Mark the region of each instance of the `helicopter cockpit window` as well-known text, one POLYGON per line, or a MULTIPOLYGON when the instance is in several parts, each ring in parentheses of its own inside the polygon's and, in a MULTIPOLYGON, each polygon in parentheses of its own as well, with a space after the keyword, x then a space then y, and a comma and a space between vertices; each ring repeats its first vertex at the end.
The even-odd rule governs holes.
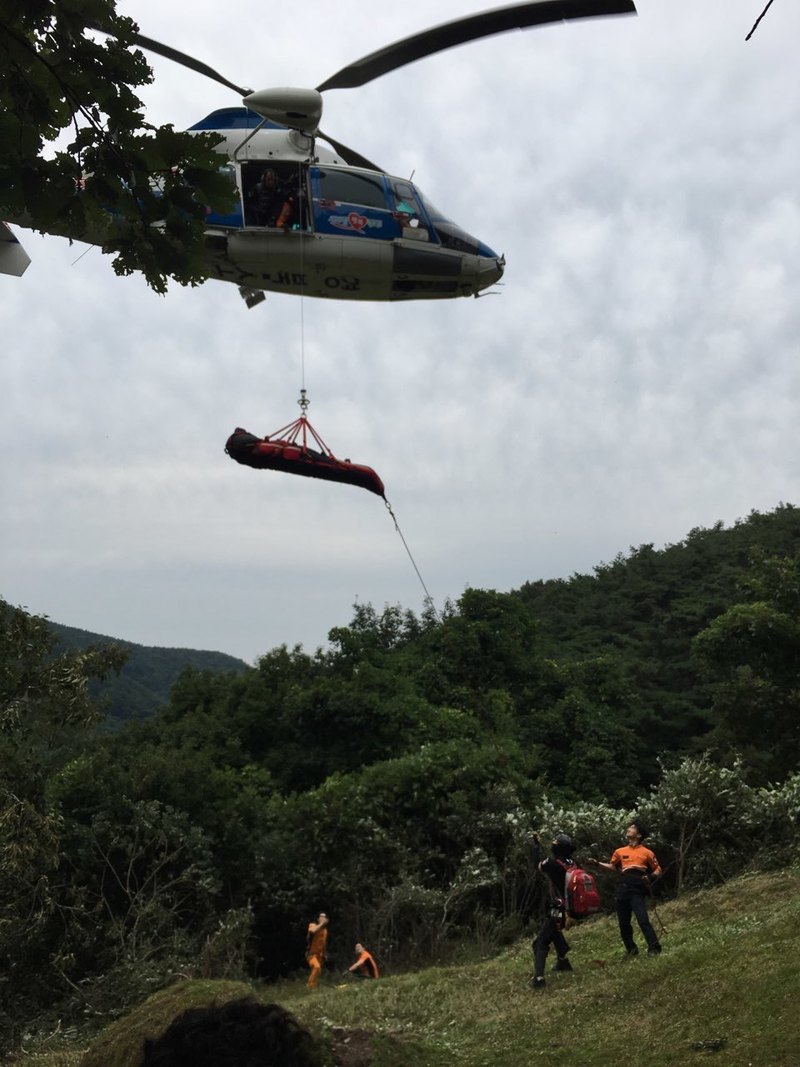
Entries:
POLYGON ((381 177, 349 171, 320 168, 317 174, 321 198, 334 202, 383 209, 387 207, 383 182, 381 177))
POLYGON ((267 162, 250 162, 242 166, 243 195, 245 210, 245 225, 286 229, 306 229, 308 224, 306 181, 305 168, 294 163, 267 162))
POLYGON ((400 226, 400 236, 405 239, 412 239, 426 241, 430 239, 427 225, 423 218, 415 189, 409 182, 392 179, 391 184, 394 210, 393 215, 400 226))
POLYGON ((444 248, 479 255, 485 255, 489 250, 479 241, 441 213, 426 197, 422 196, 423 203, 430 219, 435 233, 444 248))
POLYGON ((393 182, 393 192, 395 199, 395 210, 400 213, 409 215, 412 218, 418 215, 418 210, 413 188, 410 184, 402 182, 393 182))

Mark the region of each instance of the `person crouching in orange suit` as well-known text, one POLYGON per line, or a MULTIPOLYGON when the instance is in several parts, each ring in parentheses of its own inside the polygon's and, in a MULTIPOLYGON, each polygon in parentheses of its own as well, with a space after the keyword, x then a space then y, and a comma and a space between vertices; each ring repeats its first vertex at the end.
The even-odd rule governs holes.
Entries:
POLYGON ((355 978, 377 979, 379 976, 379 969, 373 957, 364 947, 361 943, 356 943, 355 948, 357 958, 353 964, 348 968, 347 974, 352 974, 355 978))
POLYGON ((308 937, 306 957, 310 970, 307 987, 313 990, 316 986, 325 962, 328 933, 328 916, 324 913, 320 913, 316 922, 311 921, 308 925, 308 937))

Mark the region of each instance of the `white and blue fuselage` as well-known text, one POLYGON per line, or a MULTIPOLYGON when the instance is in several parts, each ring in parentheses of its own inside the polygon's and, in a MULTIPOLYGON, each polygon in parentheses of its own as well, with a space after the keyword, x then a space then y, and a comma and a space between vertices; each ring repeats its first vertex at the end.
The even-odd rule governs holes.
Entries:
POLYGON ((295 131, 263 120, 245 107, 219 109, 190 129, 196 132, 218 132, 223 138, 217 149, 224 156, 236 194, 235 208, 227 215, 208 214, 209 276, 235 283, 242 288, 340 299, 379 300, 437 299, 477 295, 502 278, 504 259, 437 211, 411 182, 374 170, 347 165, 328 148, 295 131), (276 173, 282 188, 292 195, 293 209, 290 222, 268 224, 257 210, 257 188, 266 169, 276 173))
MULTIPOLYGON (((236 284, 251 307, 265 291, 340 299, 383 301, 476 296, 503 277, 504 259, 435 209, 410 181, 389 176, 376 168, 350 166, 313 137, 266 119, 245 107, 219 109, 192 127, 189 132, 219 133, 220 169, 229 175, 235 199, 228 214, 208 213, 206 223, 207 276, 236 284), (267 170, 285 198, 288 211, 279 215, 264 210, 267 198, 261 191, 267 170)), ((21 275, 30 261, 10 228, 0 224, 0 273, 21 275)), ((103 245, 103 233, 63 233, 74 240, 103 245)), ((8 220, 24 227, 31 225, 29 218, 8 220)))

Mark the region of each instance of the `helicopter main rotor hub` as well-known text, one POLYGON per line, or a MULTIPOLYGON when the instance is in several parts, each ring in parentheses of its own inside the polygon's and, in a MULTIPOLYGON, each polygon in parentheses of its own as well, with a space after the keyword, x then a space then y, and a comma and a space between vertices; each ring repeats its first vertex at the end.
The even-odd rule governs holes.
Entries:
POLYGON ((249 94, 243 98, 244 105, 262 117, 312 137, 318 132, 323 106, 321 93, 314 89, 302 89, 286 87, 260 90, 249 94))

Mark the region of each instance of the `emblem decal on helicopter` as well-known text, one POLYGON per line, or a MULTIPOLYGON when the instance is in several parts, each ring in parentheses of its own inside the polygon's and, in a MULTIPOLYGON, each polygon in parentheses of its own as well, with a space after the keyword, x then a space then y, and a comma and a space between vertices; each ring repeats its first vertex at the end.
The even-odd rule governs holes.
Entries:
POLYGON ((350 232, 364 234, 367 229, 383 229, 383 221, 379 219, 370 219, 355 212, 351 212, 346 216, 330 216, 328 220, 330 225, 338 229, 350 232))

